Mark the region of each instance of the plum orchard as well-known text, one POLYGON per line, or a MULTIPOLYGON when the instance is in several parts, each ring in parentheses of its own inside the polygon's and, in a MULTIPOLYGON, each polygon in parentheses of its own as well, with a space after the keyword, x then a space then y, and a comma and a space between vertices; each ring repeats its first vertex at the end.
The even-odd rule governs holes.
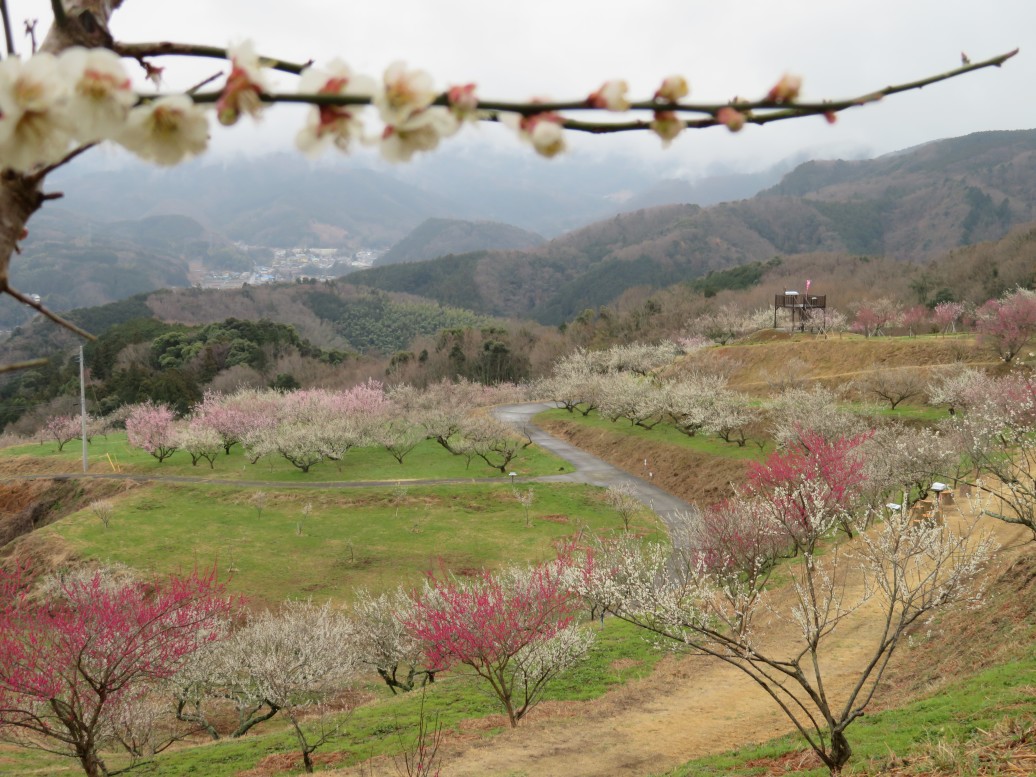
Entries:
POLYGON ((687 129, 723 126, 734 133, 743 127, 814 116, 833 122, 839 112, 987 67, 1002 65, 1015 51, 915 81, 887 87, 849 99, 800 102, 801 78, 785 74, 759 99, 737 97, 726 103, 689 103, 689 84, 681 74, 664 77, 653 94, 640 99, 629 96, 625 80, 608 80, 577 100, 506 102, 481 97, 474 82, 437 88, 430 74, 397 61, 379 78, 355 72, 340 58, 323 64, 289 62, 258 52, 250 40, 224 50, 187 43, 130 43, 113 40, 108 28, 111 15, 122 5, 121 0, 54 0, 54 21, 38 50, 23 59, 15 54, 10 16, 3 5, 8 56, 0 64, 0 246, 0 290, 85 336, 90 336, 10 286, 8 268, 33 212, 60 194, 43 192, 46 175, 100 142, 111 141, 158 165, 173 165, 206 151, 211 114, 223 125, 235 124, 244 115, 257 119, 272 103, 303 103, 311 106, 306 122, 297 132, 296 145, 306 154, 318 154, 331 147, 343 152, 360 143, 376 144, 385 158, 404 162, 419 152, 431 151, 469 122, 501 122, 541 154, 549 157, 564 152, 566 133, 654 132, 667 145, 687 129), (153 60, 165 56, 226 59, 230 69, 224 81, 208 91, 205 83, 186 93, 136 92, 124 60, 136 60, 152 80, 159 82, 162 71, 153 60), (269 77, 272 70, 297 77, 295 92, 275 91, 269 77))

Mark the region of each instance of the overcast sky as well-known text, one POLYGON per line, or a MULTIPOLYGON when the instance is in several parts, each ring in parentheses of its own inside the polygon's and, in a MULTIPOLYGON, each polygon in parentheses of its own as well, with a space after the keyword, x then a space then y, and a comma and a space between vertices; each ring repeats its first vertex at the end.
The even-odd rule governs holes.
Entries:
MULTIPOLYGON (((686 133, 666 152, 654 137, 580 138, 572 153, 589 156, 620 151, 667 163, 675 173, 694 174, 712 168, 760 169, 802 151, 818 157, 875 154, 981 130, 1026 129, 1036 126, 1036 2, 1032 0, 573 0, 281 0, 126 0, 113 19, 112 32, 122 41, 173 40, 221 45, 251 37, 260 51, 287 59, 326 61, 338 55, 357 70, 377 76, 396 58, 429 70, 439 86, 475 81, 484 99, 581 98, 610 78, 626 78, 635 97, 649 97, 662 77, 676 72, 689 78, 693 100, 725 100, 735 95, 760 97, 784 71, 804 77, 804 99, 846 97, 957 67, 963 50, 974 62, 1019 47, 1023 51, 1000 70, 986 70, 842 114, 834 128, 817 118, 745 130, 735 137, 722 128, 686 133)), ((213 130, 213 154, 289 149, 299 118, 278 106, 258 127, 213 130)), ((36 15, 45 29, 50 7, 46 0, 7 0, 15 21, 36 15)), ((178 63, 168 59, 171 86, 186 86, 219 69, 216 61, 177 75, 178 63)), ((501 127, 467 130, 474 143, 512 144, 501 127)), ((278 81, 286 90, 295 88, 287 75, 278 81)))

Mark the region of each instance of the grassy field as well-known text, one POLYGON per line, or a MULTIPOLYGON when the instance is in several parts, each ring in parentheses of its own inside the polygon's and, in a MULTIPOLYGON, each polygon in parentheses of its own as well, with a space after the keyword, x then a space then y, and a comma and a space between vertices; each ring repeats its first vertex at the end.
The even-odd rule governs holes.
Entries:
MULTIPOLYGON (((175 475, 219 479, 257 480, 288 483, 343 481, 402 481, 418 479, 458 479, 506 477, 475 457, 470 463, 462 456, 452 455, 434 441, 424 441, 399 463, 381 447, 356 448, 348 452, 341 462, 323 461, 304 473, 279 456, 271 455, 252 465, 238 445, 232 448, 230 455, 219 454, 212 467, 203 459, 194 467, 188 454, 180 450, 161 463, 142 450, 129 446, 124 433, 113 433, 106 437, 95 437, 88 446, 90 472, 124 472, 170 476, 175 475)), ((81 445, 77 440, 66 444, 63 451, 58 451, 56 442, 50 441, 41 445, 37 443, 10 447, 0 451, 0 457, 27 456, 67 462, 69 472, 81 472, 81 445)), ((521 476, 549 475, 572 471, 568 464, 534 446, 529 446, 507 467, 521 476)))
MULTIPOLYGON (((400 583, 417 583, 425 573, 447 569, 462 572, 552 557, 558 544, 585 532, 606 533, 621 528, 620 517, 603 503, 600 489, 572 484, 535 484, 528 525, 509 483, 465 485, 299 490, 265 489, 261 514, 257 505, 257 490, 198 484, 161 483, 133 489, 115 501, 114 514, 108 528, 87 508, 43 530, 66 541, 79 556, 120 562, 148 572, 168 573, 217 564, 234 590, 265 603, 291 597, 344 600, 356 586, 380 591, 400 583)), ((645 510, 635 529, 642 534, 660 533, 658 520, 645 510)))

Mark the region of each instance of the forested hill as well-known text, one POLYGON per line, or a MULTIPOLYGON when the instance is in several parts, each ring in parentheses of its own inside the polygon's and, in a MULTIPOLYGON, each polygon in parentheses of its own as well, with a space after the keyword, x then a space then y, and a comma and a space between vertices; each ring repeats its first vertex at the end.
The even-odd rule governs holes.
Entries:
POLYGON ((455 219, 432 218, 425 221, 376 261, 377 266, 423 261, 450 254, 465 253, 488 249, 524 249, 538 246, 547 241, 541 235, 512 225, 489 221, 467 221, 455 219))
POLYGON ((924 261, 958 247, 1002 237, 1014 226, 1036 220, 1036 130, 982 133, 929 144, 873 160, 853 162, 812 162, 797 167, 777 186, 749 200, 706 207, 668 206, 619 215, 563 236, 528 252, 490 251, 448 257, 416 266, 377 268, 350 276, 350 281, 382 289, 407 292, 497 315, 528 316, 556 325, 577 315, 584 309, 610 303, 632 286, 658 288, 731 266, 783 256, 817 252, 834 252, 886 257, 907 261, 924 261), (456 298, 463 287, 466 304, 456 298))

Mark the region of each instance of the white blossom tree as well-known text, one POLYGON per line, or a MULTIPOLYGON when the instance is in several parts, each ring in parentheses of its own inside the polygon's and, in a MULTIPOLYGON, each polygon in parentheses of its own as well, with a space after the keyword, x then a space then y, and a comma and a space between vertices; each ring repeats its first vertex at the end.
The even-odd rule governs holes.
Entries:
POLYGON ((188 418, 185 423, 178 426, 175 431, 174 440, 177 448, 185 451, 190 455, 193 466, 197 466, 198 462, 203 459, 209 463, 210 468, 213 468, 215 459, 225 447, 224 438, 213 428, 200 424, 193 418, 188 418))
POLYGON ((858 416, 840 407, 840 394, 817 384, 810 388, 791 388, 781 393, 768 404, 772 427, 772 437, 779 447, 802 441, 802 431, 813 431, 829 441, 842 437, 850 437, 865 431, 866 423, 858 416))
POLYGON ((406 625, 415 618, 415 601, 407 591, 400 587, 393 591, 374 596, 365 590, 357 590, 351 608, 353 627, 350 645, 359 663, 374 669, 395 695, 399 691, 408 692, 427 683, 434 682, 435 674, 424 661, 423 644, 406 625))
POLYGON ((1015 374, 992 380, 988 393, 974 399, 965 413, 956 415, 949 424, 957 446, 963 451, 978 477, 965 481, 979 492, 982 511, 1001 520, 1028 528, 1036 540, 1036 381, 1030 376, 1015 374))
POLYGON ((349 618, 329 604, 317 605, 310 602, 287 601, 279 609, 252 613, 246 624, 205 654, 205 660, 196 670, 202 688, 210 688, 220 695, 234 699, 239 709, 252 710, 266 708, 265 720, 280 712, 290 721, 306 771, 313 772, 312 753, 337 733, 322 723, 315 734, 303 719, 308 711, 319 712, 332 695, 344 689, 356 674, 358 663, 355 653, 347 648, 353 639, 353 626, 349 618))

